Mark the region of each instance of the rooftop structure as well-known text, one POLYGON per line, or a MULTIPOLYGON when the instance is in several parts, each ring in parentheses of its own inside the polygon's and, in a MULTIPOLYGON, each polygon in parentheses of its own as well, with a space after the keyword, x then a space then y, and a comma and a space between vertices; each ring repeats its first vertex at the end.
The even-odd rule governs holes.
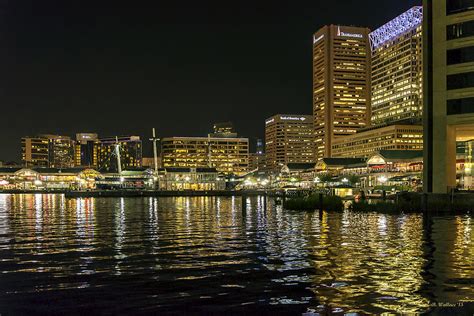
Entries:
POLYGON ((423 8, 420 6, 415 6, 382 26, 369 34, 370 42, 372 51, 373 51, 389 42, 394 40, 405 33, 415 29, 422 24, 423 18, 423 8))

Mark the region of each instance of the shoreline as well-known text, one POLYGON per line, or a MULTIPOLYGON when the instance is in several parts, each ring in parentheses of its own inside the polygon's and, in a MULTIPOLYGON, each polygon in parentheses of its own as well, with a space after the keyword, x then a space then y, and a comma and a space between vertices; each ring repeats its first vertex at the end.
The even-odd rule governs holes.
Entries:
POLYGON ((179 196, 188 197, 200 197, 213 196, 217 197, 248 196, 282 196, 276 191, 220 191, 216 190, 208 191, 162 191, 142 190, 138 191, 130 190, 105 190, 81 191, 59 190, 5 190, 0 192, 0 194, 64 194, 66 198, 78 198, 101 197, 181 197, 179 196))

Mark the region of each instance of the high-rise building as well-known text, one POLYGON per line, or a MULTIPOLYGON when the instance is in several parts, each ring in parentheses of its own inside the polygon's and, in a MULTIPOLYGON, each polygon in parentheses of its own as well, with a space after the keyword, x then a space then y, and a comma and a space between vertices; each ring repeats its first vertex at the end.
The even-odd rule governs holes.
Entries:
POLYGON ((265 122, 265 144, 266 168, 270 170, 280 170, 282 166, 291 163, 309 163, 314 162, 314 138, 313 117, 310 115, 285 115, 279 114, 268 118, 265 122))
POLYGON ((74 166, 74 142, 70 137, 57 135, 43 134, 45 135, 39 135, 35 137, 26 137, 22 138, 22 161, 27 166, 47 167, 54 168, 69 168, 74 166))
POLYGON ((371 102, 371 125, 375 126, 408 119, 421 120, 423 104, 422 53, 422 25, 423 15, 421 6, 416 6, 407 11, 369 34, 372 52, 372 63, 371 86, 372 91, 371 102))
POLYGON ((98 158, 99 144, 98 135, 94 133, 76 133, 75 153, 74 157, 76 166, 85 166, 94 168, 98 168, 98 158))
POLYGON ((424 2, 424 15, 424 110, 423 114, 424 132, 424 192, 445 193, 456 186, 456 141, 469 141, 474 139, 474 0, 432 0, 424 2))
POLYGON ((121 136, 119 137, 108 137, 99 139, 100 143, 98 154, 98 159, 99 171, 114 172, 118 171, 116 148, 117 144, 119 145, 121 166, 122 170, 129 169, 138 168, 142 166, 142 142, 139 136, 121 136))
POLYGON ((315 159, 331 156, 332 143, 335 138, 355 134, 358 130, 368 126, 370 119, 370 85, 371 63, 369 36, 369 29, 365 28, 330 25, 322 28, 313 35, 313 114, 315 134, 315 159))
POLYGON ((215 168, 220 172, 227 174, 232 174, 241 175, 248 172, 249 162, 249 143, 248 138, 242 138, 232 137, 228 138, 222 137, 177 137, 163 138, 161 142, 161 150, 162 164, 164 168, 171 167, 202 168, 208 167, 215 168))
POLYGON ((49 167, 49 143, 48 139, 40 137, 24 137, 21 139, 22 153, 22 160, 23 164, 27 167, 49 167))

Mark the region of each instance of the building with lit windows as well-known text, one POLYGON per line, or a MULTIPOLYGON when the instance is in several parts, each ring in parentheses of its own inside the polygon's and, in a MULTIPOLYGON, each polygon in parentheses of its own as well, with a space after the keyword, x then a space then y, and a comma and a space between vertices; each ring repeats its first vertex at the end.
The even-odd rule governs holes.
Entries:
POLYGON ((122 170, 129 169, 140 168, 142 165, 142 142, 139 136, 119 136, 118 138, 114 137, 99 138, 100 143, 98 153, 98 170, 101 172, 118 172, 116 149, 117 144, 119 145, 121 166, 122 170))
POLYGON ((369 128, 352 135, 336 139, 333 143, 332 153, 333 157, 344 158, 356 157, 361 158, 367 158, 382 150, 396 150, 419 151, 423 150, 423 126, 419 125, 406 125, 399 124, 395 125, 389 125, 382 127, 369 128))
POLYGON ((43 134, 45 135, 39 135, 35 137, 26 137, 22 138, 22 160, 25 166, 31 166, 55 168, 72 168, 74 165, 74 142, 70 137, 57 135, 43 134))
POLYGON ((74 154, 75 166, 85 166, 90 167, 97 168, 98 164, 98 158, 99 144, 98 135, 94 133, 78 133, 76 135, 75 150, 74 154))
MULTIPOLYGON (((456 141, 468 142, 467 147, 474 138, 474 0, 433 0, 424 2, 424 79, 424 109, 423 113, 424 131, 424 191, 432 193, 446 193, 456 187, 456 141)), ((467 157, 466 169, 470 169, 470 162, 471 158, 467 157)))
POLYGON ((280 170, 282 166, 291 163, 310 163, 314 162, 314 138, 313 117, 310 115, 293 115, 279 114, 268 118, 265 122, 265 147, 266 169, 275 171, 280 170))
POLYGON ((354 134, 360 129, 367 127, 370 121, 370 92, 371 54, 369 39, 369 29, 365 28, 330 25, 322 28, 313 35, 313 113, 315 136, 315 158, 331 157, 332 143, 336 138, 354 134))
POLYGON ((42 137, 47 138, 49 142, 49 167, 62 169, 63 168, 70 168, 74 167, 74 141, 69 136, 53 135, 39 135, 42 137))
POLYGON ((369 34, 372 52, 371 97, 371 126, 376 126, 407 119, 422 119, 423 96, 422 35, 422 25, 423 15, 421 5, 412 8, 369 34))
POLYGON ((229 137, 209 137, 175 137, 163 138, 161 142, 161 156, 163 168, 177 167, 180 168, 214 168, 220 173, 241 175, 248 172, 249 164, 249 142, 248 138, 229 137))
POLYGON ((49 163, 49 143, 48 139, 40 137, 24 137, 21 139, 22 155, 22 161, 25 167, 48 167, 49 163))

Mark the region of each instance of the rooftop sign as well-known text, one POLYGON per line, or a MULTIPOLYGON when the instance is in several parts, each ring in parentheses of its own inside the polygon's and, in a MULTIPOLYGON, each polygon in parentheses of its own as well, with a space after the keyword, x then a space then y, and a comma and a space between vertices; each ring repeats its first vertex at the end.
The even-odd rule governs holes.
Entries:
POLYGON ((285 116, 280 116, 280 119, 283 120, 300 121, 305 121, 306 119, 305 117, 301 117, 285 116))
POLYGON ((349 33, 341 31, 340 26, 338 26, 337 32, 337 36, 351 37, 354 38, 363 38, 363 34, 357 33, 349 33))

